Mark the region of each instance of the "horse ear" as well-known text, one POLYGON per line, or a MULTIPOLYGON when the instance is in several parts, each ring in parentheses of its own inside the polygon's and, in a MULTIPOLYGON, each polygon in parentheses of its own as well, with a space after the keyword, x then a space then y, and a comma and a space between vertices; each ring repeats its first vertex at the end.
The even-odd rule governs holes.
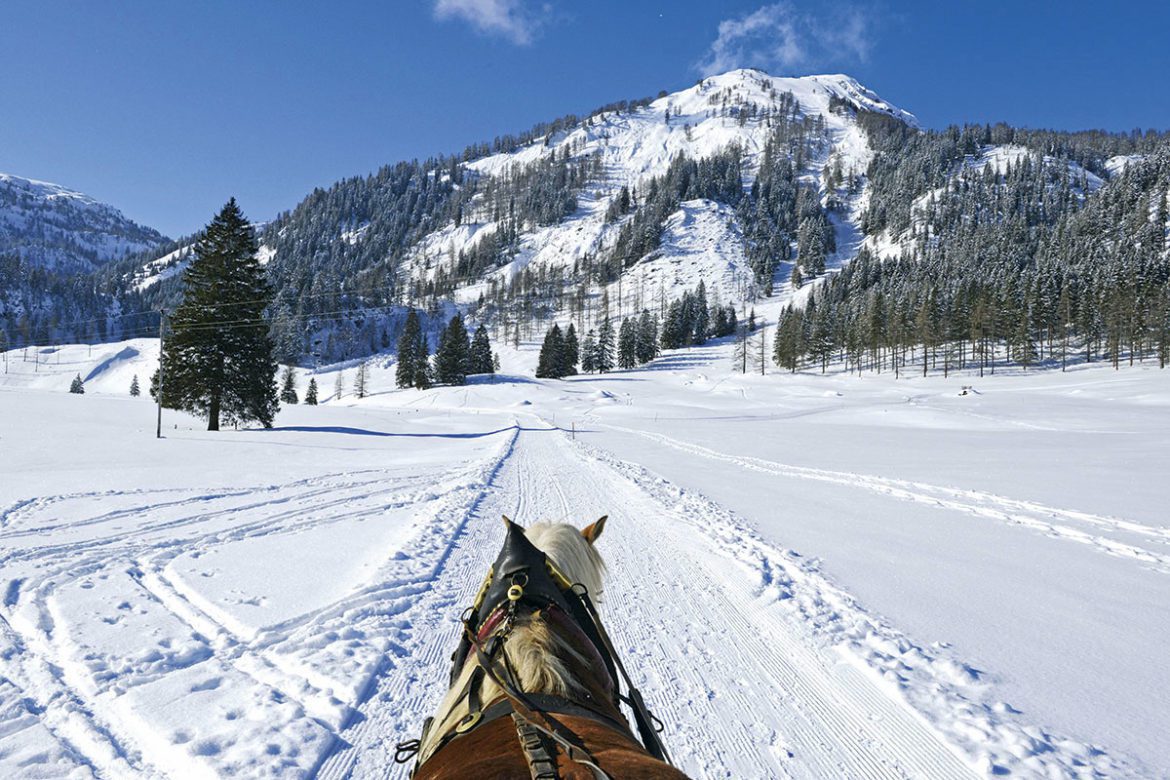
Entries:
POLYGON ((608 515, 601 517, 596 521, 585 528, 581 530, 581 534, 590 544, 594 544, 603 531, 608 515))
POLYGON ((502 515, 502 519, 506 527, 509 528, 514 525, 521 528, 522 531, 524 529, 519 526, 506 515, 502 515))

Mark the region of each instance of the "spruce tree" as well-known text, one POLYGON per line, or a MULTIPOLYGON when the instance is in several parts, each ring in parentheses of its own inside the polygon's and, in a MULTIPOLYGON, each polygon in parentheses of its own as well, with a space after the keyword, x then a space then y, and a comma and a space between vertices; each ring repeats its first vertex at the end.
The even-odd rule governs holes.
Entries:
POLYGON ((454 385, 465 385, 469 359, 470 347, 468 335, 461 316, 458 312, 451 319, 441 335, 440 343, 435 356, 435 379, 439 384, 454 385))
POLYGON ((257 243, 252 229, 233 198, 223 207, 197 240, 192 258, 183 276, 184 298, 171 320, 172 332, 163 342, 162 361, 166 371, 163 402, 166 406, 207 417, 209 430, 219 430, 221 419, 227 422, 257 421, 270 428, 278 407, 275 379, 277 369, 269 327, 262 314, 274 295, 257 258, 257 243))
POLYGON ((307 388, 304 401, 306 405, 318 405, 318 389, 315 377, 312 377, 307 388))
POLYGON ((597 369, 597 345, 594 331, 590 329, 587 333, 581 345, 581 361, 580 363, 582 372, 589 374, 594 373, 597 369))
POLYGON ((536 372, 536 378, 562 378, 564 365, 564 347, 562 335, 559 327, 555 322, 546 333, 540 352, 536 372))
POLYGON ((637 327, 633 318, 626 318, 621 325, 618 338, 617 358, 618 366, 624 369, 630 369, 638 366, 637 347, 637 327))
POLYGON ((613 327, 607 315, 603 320, 598 332, 594 356, 594 366, 597 372, 606 373, 614 368, 614 361, 615 341, 613 327))
POLYGON ((417 312, 412 307, 407 315, 404 326, 397 343, 396 385, 400 388, 406 388, 414 386, 419 369, 419 362, 425 363, 427 359, 425 352, 419 355, 419 345, 422 338, 422 329, 417 312))
POLYGON ((431 366, 429 341, 426 335, 420 331, 415 351, 416 356, 413 386, 417 389, 426 389, 432 386, 434 373, 431 366))
POLYGON ((138 377, 136 373, 132 379, 130 387, 129 393, 131 397, 140 397, 140 387, 138 377))
POLYGON ((296 376, 295 369, 291 366, 286 366, 282 374, 282 386, 280 396, 280 401, 285 404, 296 405, 298 402, 298 396, 296 390, 296 376))
POLYGON ((695 292, 694 309, 692 329, 693 334, 691 342, 696 345, 705 343, 708 335, 709 325, 709 315, 707 301, 705 282, 700 280, 695 292))
POLYGON ((355 377, 354 392, 358 399, 363 399, 368 394, 368 362, 362 361, 358 366, 355 377))
POLYGON ((577 336, 574 324, 570 322, 563 334, 563 348, 562 355, 563 361, 562 372, 562 376, 569 376, 577 374, 577 368, 580 358, 580 350, 577 336))
POLYGON ((656 320, 647 309, 643 309, 638 322, 636 337, 636 355, 638 363, 646 363, 658 356, 658 328, 656 320))
POLYGON ((83 380, 81 378, 79 373, 72 381, 69 392, 73 394, 84 394, 85 392, 83 380))
POLYGON ((481 323, 477 328, 471 343, 470 358, 471 369, 468 373, 477 374, 493 374, 494 370, 490 340, 485 326, 481 323))

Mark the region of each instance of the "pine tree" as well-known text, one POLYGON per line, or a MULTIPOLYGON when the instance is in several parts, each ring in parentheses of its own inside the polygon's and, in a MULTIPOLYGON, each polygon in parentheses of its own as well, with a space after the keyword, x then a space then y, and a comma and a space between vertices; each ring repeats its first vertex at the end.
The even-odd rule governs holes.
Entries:
POLYGON ((132 379, 130 387, 129 393, 131 397, 140 397, 140 387, 138 377, 136 373, 132 379))
POLYGON ((624 369, 632 369, 638 365, 637 346, 637 327, 633 318, 626 318, 622 323, 619 330, 617 354, 618 366, 624 369))
POLYGON ((420 331, 415 353, 418 357, 415 362, 415 368, 413 386, 417 389, 426 389, 432 387, 434 374, 430 360, 430 350, 429 341, 426 335, 420 331))
POLYGON ((563 335, 563 348, 562 355, 563 359, 562 376, 569 376, 577 374, 577 366, 580 360, 580 349, 574 324, 570 321, 563 335))
POLYGON ((295 370, 291 365, 285 367, 282 376, 282 387, 280 395, 280 401, 285 404, 294 405, 298 404, 298 396, 296 390, 296 375, 295 370))
POLYGON ((581 345, 581 371, 588 374, 594 373, 597 369, 597 345, 594 331, 590 329, 587 333, 581 345))
POLYGON ((614 367, 614 361, 615 341, 613 328, 608 315, 603 320, 598 332, 593 362, 597 373, 605 373, 611 371, 614 367))
POLYGON ((709 316, 706 292, 705 281, 700 281, 695 292, 691 343, 698 345, 705 343, 708 335, 709 323, 709 316))
POLYGON ((209 430, 219 430, 221 418, 228 422, 257 421, 270 428, 278 407, 275 379, 277 369, 269 327, 262 314, 274 295, 257 258, 257 243, 252 229, 233 198, 219 212, 196 243, 192 258, 183 276, 184 298, 171 320, 172 332, 163 342, 162 362, 166 370, 163 397, 165 406, 206 416, 209 430))
POLYGON ((441 335, 439 347, 436 351, 434 369, 436 382, 449 385, 466 385, 466 376, 469 363, 470 343, 461 315, 457 313, 451 319, 441 335))
POLYGON ((72 381, 69 392, 73 394, 84 394, 85 392, 83 380, 81 378, 79 373, 72 381))
POLYGON ((306 405, 312 405, 314 406, 318 404, 318 389, 315 377, 311 377, 306 393, 304 401, 306 405))
POLYGON ((481 323, 477 328, 471 343, 470 355, 471 369, 468 373, 475 374, 494 374, 491 345, 486 327, 481 323))
POLYGON ((400 388, 405 388, 417 386, 416 380, 419 374, 420 366, 425 367, 428 360, 425 340, 417 312, 412 308, 408 313, 404 326, 397 343, 396 385, 400 388))
POLYGON ((367 396, 368 386, 368 362, 362 361, 358 366, 355 377, 354 392, 358 399, 362 399, 367 396))
POLYGON ((793 288, 798 290, 802 287, 803 281, 803 275, 799 264, 794 264, 790 276, 790 282, 793 288))
POLYGON ((648 310, 644 309, 639 318, 636 336, 636 356, 638 363, 646 363, 658 356, 658 328, 656 319, 652 316, 648 310))
POLYGON ((563 338, 559 326, 554 323, 546 333, 540 352, 536 372, 537 378, 562 378, 564 374, 564 347, 563 338))

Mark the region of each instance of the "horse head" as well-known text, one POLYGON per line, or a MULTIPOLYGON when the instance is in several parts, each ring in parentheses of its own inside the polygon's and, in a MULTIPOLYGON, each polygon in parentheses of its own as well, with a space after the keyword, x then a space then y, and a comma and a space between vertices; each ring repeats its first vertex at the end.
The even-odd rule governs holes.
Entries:
MULTIPOLYGON (((553 740, 575 762, 592 765, 587 752, 573 758, 576 734, 563 730, 563 721, 577 723, 582 729, 601 728, 629 741, 615 753, 635 762, 647 761, 674 774, 652 776, 682 776, 637 743, 621 711, 620 700, 634 704, 644 742, 653 741, 658 758, 666 756, 652 729, 647 733, 649 715, 615 655, 594 605, 602 594, 605 564, 595 545, 608 519, 604 516, 582 529, 563 523, 533 525, 526 529, 504 516, 505 539, 473 602, 463 615, 463 638, 453 657, 451 685, 434 718, 428 720, 417 746, 417 766, 421 768, 442 749, 442 759, 436 763, 449 769, 460 750, 445 748, 456 741, 472 745, 486 733, 480 726, 497 722, 502 715, 511 714, 525 743, 524 729, 534 730, 553 740), (626 680, 630 697, 619 696, 618 670, 626 680), (458 738, 474 733, 480 736, 470 742, 458 738)), ((420 776, 447 777, 443 770, 431 768, 438 774, 420 776)))

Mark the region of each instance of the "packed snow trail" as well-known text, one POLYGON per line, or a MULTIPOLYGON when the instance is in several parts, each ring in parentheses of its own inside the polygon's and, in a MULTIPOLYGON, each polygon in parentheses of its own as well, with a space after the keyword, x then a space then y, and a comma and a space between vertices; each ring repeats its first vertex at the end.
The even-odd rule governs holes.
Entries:
MULTIPOLYGON (((250 476, 215 487, 166 472, 156 488, 111 481, 105 490, 12 495, 0 510, 0 569, 5 575, 0 621, 0 766, 31 766, 44 777, 157 778, 283 775, 337 778, 406 777, 392 759, 396 741, 414 737, 444 692, 459 622, 503 538, 502 513, 525 523, 565 520, 581 527, 604 513, 612 517, 598 545, 611 570, 601 602, 604 621, 651 707, 667 726, 666 743, 680 767, 696 778, 954 778, 1007 773, 1057 777, 1142 775, 1118 756, 1029 724, 945 646, 919 646, 823 576, 816 561, 775 545, 727 507, 595 446, 606 438, 583 430, 577 438, 528 411, 492 412, 485 407, 422 417, 383 411, 346 412, 346 421, 370 427, 323 427, 220 435, 215 452, 235 442, 312 453, 324 443, 330 466, 307 460, 299 479, 250 476)), ((1111 527, 1115 520, 980 494, 876 477, 859 487, 905 500, 965 502, 976 508, 1057 518, 1063 523, 1157 539, 1155 528, 1111 527)), ((743 458, 735 467, 814 479, 846 489, 858 476, 743 458)), ((656 443, 684 457, 731 457, 663 438, 656 443)), ((179 435, 165 447, 188 447, 179 435)))
POLYGON ((383 674, 351 727, 342 732, 338 750, 322 765, 319 778, 383 777, 391 763, 395 741, 413 736, 443 693, 458 632, 458 614, 471 600, 502 539, 502 513, 528 524, 542 519, 583 525, 604 513, 611 516, 600 545, 610 571, 602 601, 603 619, 656 714, 667 724, 666 742, 676 762, 694 777, 931 777, 970 777, 973 771, 933 729, 841 656, 795 631, 774 612, 772 594, 704 530, 704 517, 686 517, 645 493, 600 460, 582 457, 561 431, 531 427, 522 431, 481 498, 468 507, 467 519, 432 587, 402 617, 410 624, 410 658, 395 659, 395 672, 383 674))

